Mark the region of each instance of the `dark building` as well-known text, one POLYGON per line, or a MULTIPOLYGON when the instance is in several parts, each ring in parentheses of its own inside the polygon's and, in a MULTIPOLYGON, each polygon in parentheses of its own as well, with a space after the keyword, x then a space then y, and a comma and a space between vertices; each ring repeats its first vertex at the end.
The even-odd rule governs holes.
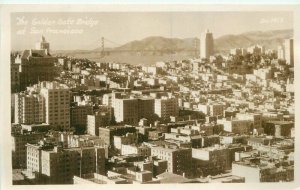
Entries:
POLYGON ((35 174, 36 180, 41 184, 72 184, 74 175, 81 176, 90 173, 96 173, 104 175, 105 173, 105 152, 104 148, 96 147, 65 148, 65 149, 59 146, 48 146, 37 144, 27 144, 27 155, 28 159, 27 164, 27 171, 30 171, 35 174))
POLYGON ((221 173, 223 173, 231 168, 231 158, 229 149, 225 147, 220 147, 216 146, 214 147, 210 147, 198 149, 192 149, 192 155, 193 161, 192 159, 193 168, 195 168, 194 173, 194 175, 199 176, 217 175, 221 173))
POLYGON ((132 126, 128 125, 124 125, 126 126, 111 126, 103 128, 104 127, 99 127, 99 135, 100 139, 104 141, 105 144, 109 145, 113 144, 113 136, 119 136, 126 135, 126 133, 134 133, 136 132, 136 128, 132 126))
POLYGON ((49 43, 46 42, 44 37, 42 37, 42 41, 39 44, 38 49, 32 50, 34 49, 24 50, 21 56, 16 56, 16 61, 11 63, 11 71, 13 79, 12 86, 12 92, 19 92, 25 90, 27 86, 30 86, 39 82, 37 81, 52 81, 55 76, 55 63, 57 62, 57 58, 51 56, 49 49, 49 43))
POLYGON ((44 133, 31 132, 23 133, 23 131, 20 133, 18 133, 12 134, 11 140, 12 138, 12 168, 15 169, 19 168, 22 169, 26 168, 27 164, 27 153, 26 144, 29 143, 36 143, 44 138, 44 133))
POLYGON ((87 116, 93 114, 93 106, 91 105, 75 105, 71 107, 71 127, 74 127, 77 133, 82 133, 86 130, 87 126, 87 116))
POLYGON ((266 122, 264 128, 264 132, 265 134, 277 137, 291 137, 291 130, 294 126, 294 123, 289 121, 268 121, 270 122, 266 122))
POLYGON ((16 59, 16 61, 12 59, 11 62, 11 91, 12 93, 19 92, 20 86, 20 75, 19 70, 20 66, 20 62, 17 61, 21 59, 20 58, 19 56, 14 58, 16 59))

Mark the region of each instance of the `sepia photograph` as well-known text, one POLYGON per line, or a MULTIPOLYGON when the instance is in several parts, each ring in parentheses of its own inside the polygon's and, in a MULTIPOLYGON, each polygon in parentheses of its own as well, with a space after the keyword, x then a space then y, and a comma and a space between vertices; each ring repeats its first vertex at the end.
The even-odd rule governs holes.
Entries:
POLYGON ((3 174, 12 177, 4 183, 26 188, 33 185, 88 185, 127 184, 197 184, 196 188, 201 188, 201 184, 294 184, 297 180, 295 174, 298 162, 295 152, 296 147, 295 110, 296 72, 294 68, 297 61, 294 49, 298 41, 294 33, 298 16, 292 7, 268 9, 264 5, 251 9, 231 9, 219 7, 206 9, 196 8, 191 10, 178 6, 172 9, 132 9, 122 6, 115 10, 86 8, 79 11, 59 8, 48 11, 45 4, 42 9, 19 9, 10 11, 4 26, 8 26, 7 63, 8 97, 2 101, 8 104, 6 131, 2 138, 9 142, 5 156, 9 161, 3 174))

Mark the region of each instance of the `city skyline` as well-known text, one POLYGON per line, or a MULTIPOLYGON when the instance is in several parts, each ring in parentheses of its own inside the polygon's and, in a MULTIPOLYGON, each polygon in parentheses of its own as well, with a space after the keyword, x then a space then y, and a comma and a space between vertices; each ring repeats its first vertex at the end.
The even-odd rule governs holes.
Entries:
POLYGON ((167 12, 47 13, 14 13, 11 20, 10 72, 11 98, 10 103, 11 181, 13 185, 94 184, 108 184, 233 183, 286 183, 297 182, 295 162, 296 115, 295 104, 296 83, 294 71, 297 65, 294 60, 294 29, 292 25, 293 15, 289 12, 167 12), (98 47, 98 51, 72 51, 74 49, 88 50, 86 48, 94 49, 98 47), (120 48, 108 49, 128 42, 132 42, 120 48), (14 46, 19 47, 21 52, 14 52, 14 46), (136 41, 150 36, 156 36, 140 41, 136 41), (55 51, 65 48, 71 51, 55 51), (248 33, 250 31, 269 31, 248 33), (227 34, 232 34, 225 37, 219 37, 227 34), (177 38, 191 38, 183 40, 177 38))
POLYGON ((79 13, 19 13, 12 14, 11 24, 12 28, 12 38, 11 42, 12 50, 20 50, 34 48, 34 46, 27 44, 34 44, 39 41, 43 34, 53 45, 51 49, 56 50, 74 50, 79 49, 86 50, 90 50, 101 47, 101 37, 108 38, 111 42, 105 45, 108 47, 116 47, 135 40, 140 40, 152 36, 160 36, 168 38, 200 38, 202 32, 208 29, 213 33, 215 39, 225 35, 235 35, 247 32, 256 31, 278 30, 293 29, 293 17, 291 12, 194 12, 181 12, 183 13, 175 12, 121 13, 88 13, 83 16, 79 13))

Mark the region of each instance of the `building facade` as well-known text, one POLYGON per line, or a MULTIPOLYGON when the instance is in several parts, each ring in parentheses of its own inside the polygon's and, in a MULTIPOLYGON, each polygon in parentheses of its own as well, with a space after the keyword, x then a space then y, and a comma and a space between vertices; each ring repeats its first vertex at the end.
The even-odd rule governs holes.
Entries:
POLYGON ((213 55, 214 51, 214 43, 213 34, 207 30, 205 32, 201 34, 200 45, 200 58, 204 58, 208 59, 213 55))
POLYGON ((156 114, 163 120, 168 121, 170 120, 170 116, 178 116, 179 112, 178 99, 176 98, 172 98, 162 97, 158 99, 155 99, 155 114, 156 114))
POLYGON ((169 172, 180 175, 189 175, 191 167, 192 154, 192 150, 189 148, 177 148, 159 147, 151 147, 151 155, 163 160, 166 160, 168 163, 168 168, 167 166, 168 172, 169 172))
POLYGON ((99 136, 99 127, 105 127, 109 125, 110 123, 110 114, 107 112, 97 112, 93 115, 87 115, 87 133, 91 135, 98 136, 99 136))
POLYGON ((15 169, 19 168, 22 169, 26 168, 27 164, 27 153, 26 144, 29 143, 36 143, 41 140, 43 139, 44 135, 43 133, 25 133, 23 134, 12 134, 12 138, 11 136, 12 142, 12 168, 15 169))
POLYGON ((41 91, 40 92, 41 96, 43 96, 45 100, 45 117, 46 123, 51 125, 55 128, 63 130, 70 130, 70 92, 69 88, 65 85, 55 82, 43 82, 39 84, 42 86, 41 87, 41 91))
POLYGON ((45 122, 45 99, 41 96, 38 94, 34 93, 30 93, 22 92, 24 93, 19 93, 15 94, 15 104, 14 108, 15 114, 15 123, 22 124, 36 124, 45 122))
MULTIPOLYGON (((55 63, 57 62, 57 58, 51 56, 49 50, 50 46, 49 43, 45 42, 41 42, 39 47, 36 49, 24 50, 21 56, 21 63, 19 69, 20 85, 20 89, 17 91, 22 91, 26 89, 27 86, 32 86, 30 85, 36 84, 40 81, 53 81, 56 75, 55 68, 55 63)), ((45 38, 43 38, 42 41, 45 41, 45 38)))
POLYGON ((28 145, 28 170, 37 173, 36 176, 40 182, 41 181, 47 184, 72 184, 74 175, 80 176, 85 174, 92 173, 105 174, 105 152, 104 148, 96 147, 91 147, 71 148, 65 149, 59 146, 55 146, 51 148, 45 148, 44 145, 28 145))
POLYGON ((287 64, 292 65, 294 65, 294 40, 292 39, 287 39, 284 41, 285 53, 285 57, 287 64))

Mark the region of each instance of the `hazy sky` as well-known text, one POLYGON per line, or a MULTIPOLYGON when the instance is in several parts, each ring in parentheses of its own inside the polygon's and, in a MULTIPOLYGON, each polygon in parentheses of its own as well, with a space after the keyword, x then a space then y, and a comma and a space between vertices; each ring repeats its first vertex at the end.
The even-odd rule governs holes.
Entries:
POLYGON ((293 29, 293 16, 292 12, 163 12, 145 12, 141 13, 133 12, 109 12, 105 13, 13 13, 11 17, 11 45, 13 50, 21 50, 35 47, 35 43, 39 41, 43 34, 50 43, 50 49, 60 50, 69 49, 93 49, 101 46, 101 36, 111 41, 104 44, 108 47, 114 47, 133 40, 139 40, 151 36, 158 36, 182 38, 187 38, 200 37, 201 32, 205 31, 206 28, 213 32, 214 38, 227 34, 237 34, 250 31, 258 31, 288 29, 293 29))

